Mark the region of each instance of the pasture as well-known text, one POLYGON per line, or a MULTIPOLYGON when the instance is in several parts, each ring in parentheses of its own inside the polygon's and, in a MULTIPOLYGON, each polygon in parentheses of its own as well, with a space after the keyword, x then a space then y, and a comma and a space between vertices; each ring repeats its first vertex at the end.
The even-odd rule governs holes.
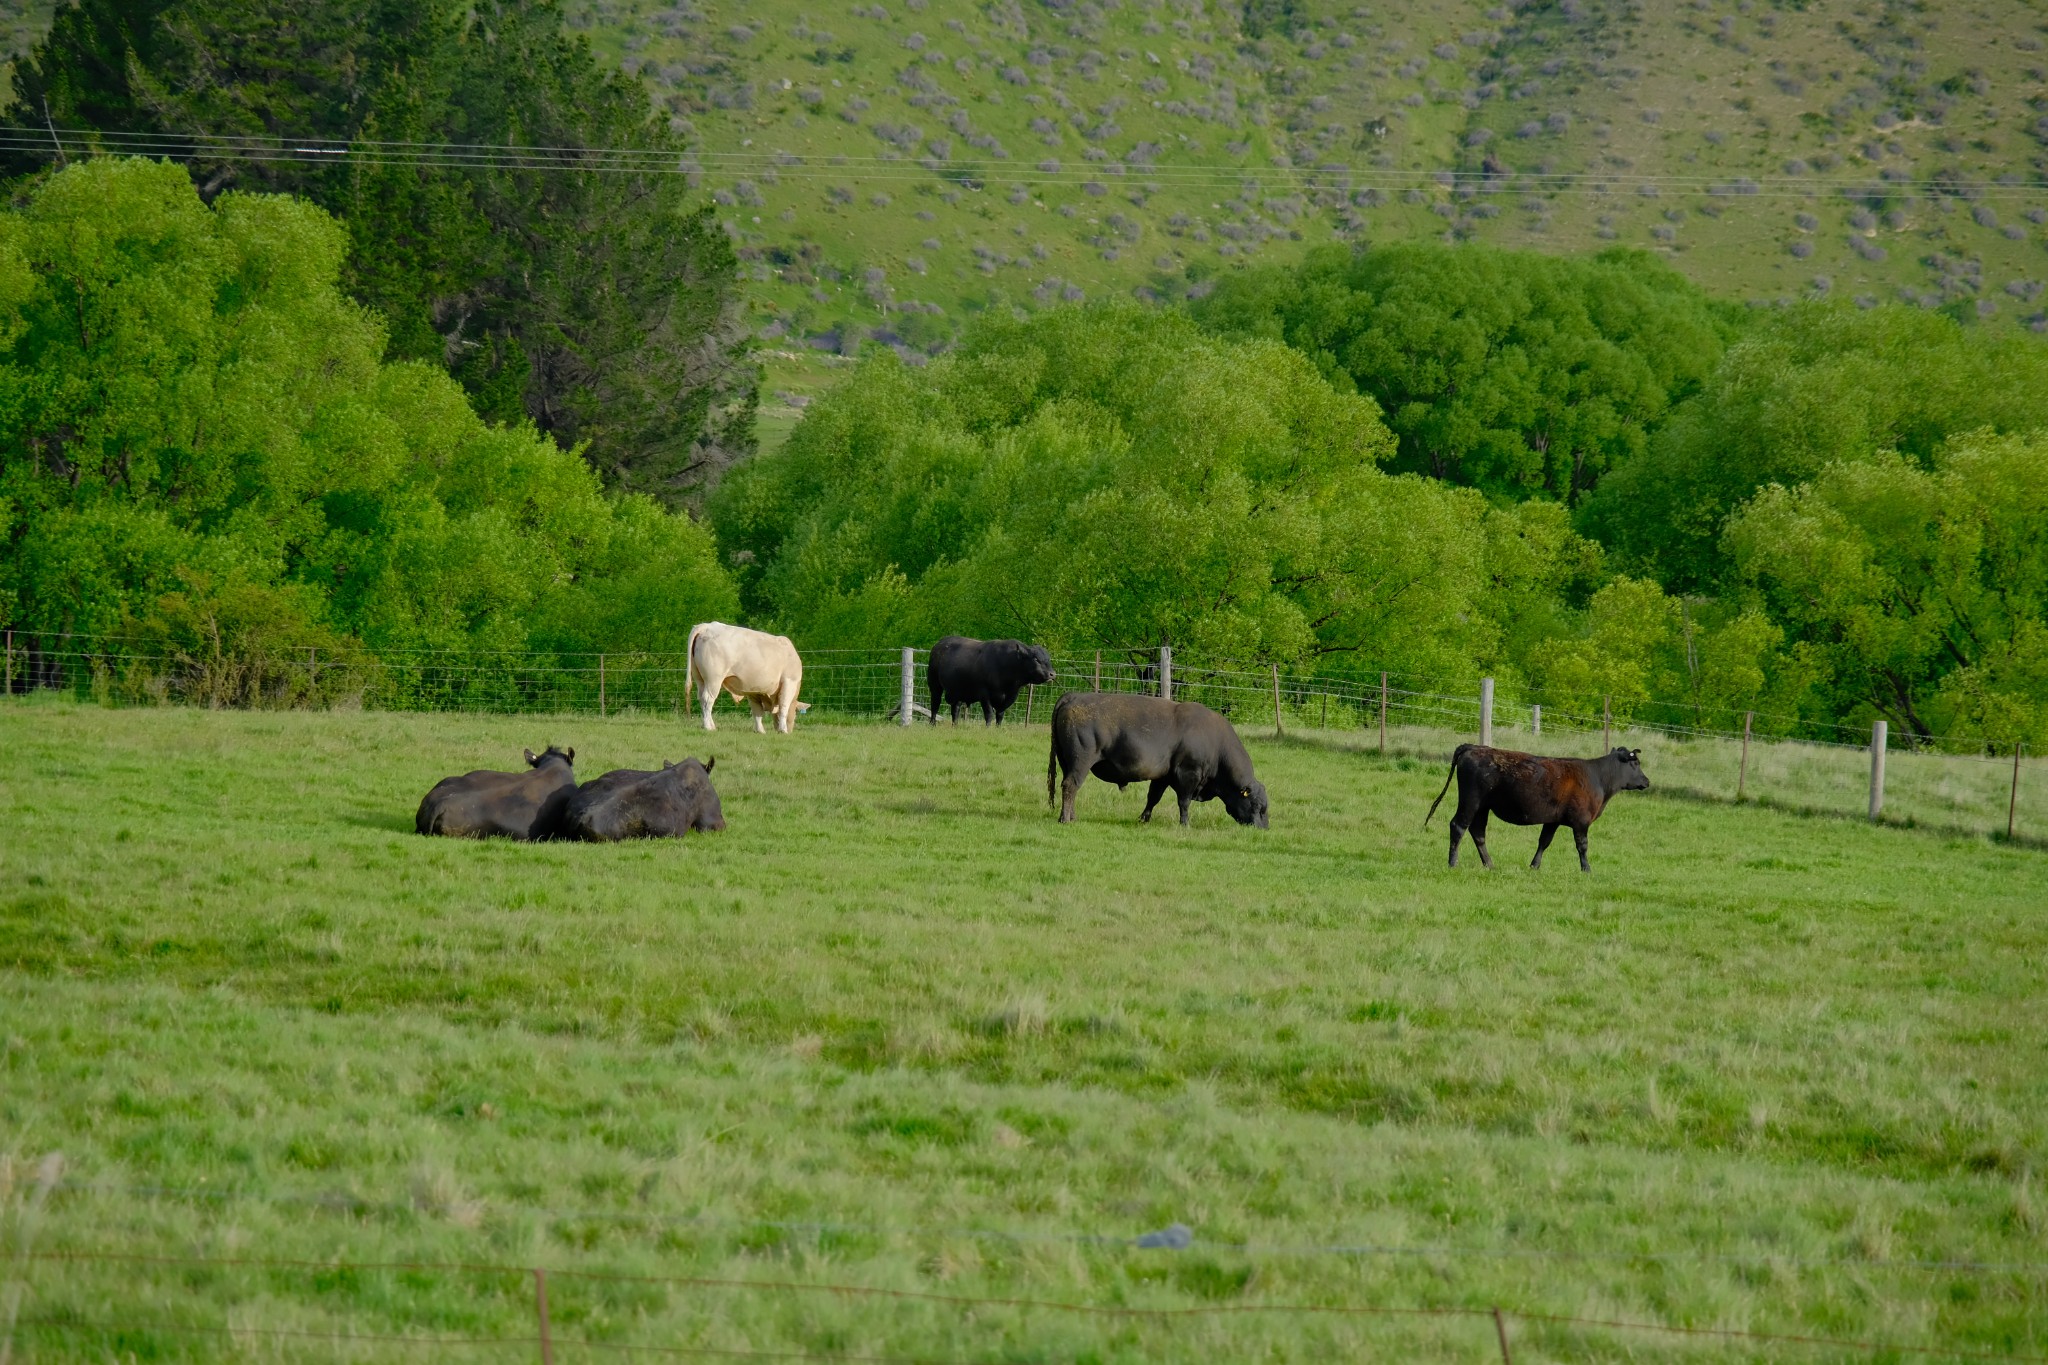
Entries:
POLYGON ((1270 832, 1236 827, 1216 802, 1139 827, 1143 791, 1087 783, 1070 827, 1046 806, 1047 730, 821 725, 759 737, 729 712, 713 737, 667 719, 119 710, 43 702, 0 707, 0 1202, 0 1272, 17 1360, 535 1360, 533 1266, 548 1267, 555 1360, 629 1359, 618 1350, 996 1361, 1499 1359, 1490 1317, 1280 1311, 1288 1307, 1507 1308, 1516 1361, 1872 1360, 1868 1350, 1546 1323, 1539 1315, 2048 1355, 2048 853, 1989 840, 1656 793, 1620 796, 1591 832, 1592 876, 1561 855, 1529 874, 1535 831, 1494 827, 1495 873, 1443 867, 1445 814, 1420 829, 1444 763, 1246 733, 1273 804, 1270 832), (415 837, 412 810, 437 777, 573 744, 579 774, 713 755, 729 831, 656 846, 472 844, 415 837), (1178 1222, 1193 1245, 1140 1249, 1130 1239, 1178 1222), (1074 1312, 1044 1304, 1201 1311, 1146 1317, 1074 1312))

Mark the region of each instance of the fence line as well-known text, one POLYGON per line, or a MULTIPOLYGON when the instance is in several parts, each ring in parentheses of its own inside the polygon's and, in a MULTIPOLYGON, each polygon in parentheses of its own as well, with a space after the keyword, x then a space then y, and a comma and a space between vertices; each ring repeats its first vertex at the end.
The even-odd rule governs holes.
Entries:
MULTIPOLYGON (((1175 657, 1169 647, 1122 647, 1053 655, 1055 683, 1025 689, 1008 719, 1044 722, 1058 693, 1082 686, 1204 702, 1246 729, 1267 725, 1280 733, 1377 736, 1383 755, 1439 758, 1457 739, 1496 733, 1510 747, 1539 747, 1542 736, 1599 736, 1603 751, 1618 739, 1656 745, 1657 785, 1700 796, 1946 829, 2040 842, 2048 822, 2042 761, 2026 761, 2018 744, 2007 755, 1949 751, 1876 726, 1871 736, 1841 724, 1747 711, 1716 717, 1678 703, 1644 702, 1618 709, 1604 697, 1596 715, 1584 698, 1397 674, 1334 676, 1285 671, 1270 662, 1175 657), (1871 771, 1849 771, 1852 754, 1871 771)), ((453 652, 411 647, 336 659, 315 647, 281 646, 260 657, 222 659, 130 637, 39 636, 31 650, 11 631, 5 649, 9 692, 57 691, 104 704, 179 702, 212 706, 341 707, 449 712, 666 716, 680 722, 705 699, 691 698, 686 654, 680 651, 543 653, 505 649, 453 652)), ((812 719, 907 723, 930 719, 927 650, 896 648, 809 650, 801 694, 812 719)))
POLYGON ((685 1355, 871 1361, 900 1365, 940 1365, 929 1358, 626 1343, 552 1338, 545 1288, 549 1278, 750 1292, 805 1293, 935 1304, 964 1309, 1000 1307, 1125 1320, 1173 1321, 1181 1319, 1281 1315, 1364 1318, 1477 1318, 1494 1324, 1504 1365, 1513 1365, 1507 1328, 1509 1322, 1769 1345, 1785 1345, 1940 1358, 2048 1365, 2048 1356, 1943 1345, 1927 1345, 1747 1329, 1585 1317, 1487 1305, 1279 1304, 1212 1304, 1150 1308, 1016 1297, 952 1294, 843 1283, 653 1275, 440 1262, 377 1262, 30 1250, 21 1259, 40 1262, 310 1270, 327 1275, 340 1270, 511 1276, 531 1281, 535 1287, 537 1334, 529 1336, 413 1336, 230 1325, 215 1327, 159 1321, 91 1320, 69 1316, 17 1317, 16 1325, 62 1330, 135 1331, 369 1342, 437 1347, 531 1346, 547 1361, 552 1339, 573 1348, 685 1355))

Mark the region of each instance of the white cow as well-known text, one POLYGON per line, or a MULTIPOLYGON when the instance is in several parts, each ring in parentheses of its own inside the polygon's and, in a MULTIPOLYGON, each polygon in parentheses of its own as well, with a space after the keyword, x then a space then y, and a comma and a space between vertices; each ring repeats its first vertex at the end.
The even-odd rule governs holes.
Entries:
POLYGON ((688 637, 689 668, 686 683, 686 705, 692 686, 701 692, 704 729, 715 730, 712 712, 720 689, 750 706, 758 733, 764 733, 763 716, 774 713, 779 733, 790 733, 800 706, 798 699, 803 670, 799 655, 789 638, 718 622, 694 625, 688 637))

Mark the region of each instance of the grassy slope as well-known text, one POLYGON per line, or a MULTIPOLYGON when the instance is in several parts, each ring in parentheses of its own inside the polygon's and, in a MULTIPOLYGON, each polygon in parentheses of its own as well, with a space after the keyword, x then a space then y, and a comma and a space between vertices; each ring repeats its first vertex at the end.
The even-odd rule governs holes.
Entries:
MULTIPOLYGON (((802 0, 571 0, 572 22, 641 76, 704 148, 705 175, 754 261, 761 318, 812 338, 887 329, 928 344, 971 309, 1069 292, 1175 291, 1188 267, 1289 258, 1314 243, 1441 234, 1559 251, 1622 243, 1660 251, 1714 292, 1766 301, 1818 292, 1982 307, 1996 326, 2040 316, 2043 229, 2021 215, 2048 208, 2034 123, 2047 94, 2040 5, 2018 0, 1947 6, 1871 3, 1637 5, 1615 0, 1509 10, 1478 2, 1353 6, 1317 0, 1258 7, 1291 15, 1248 37, 1237 8, 1181 3, 1047 4, 918 0, 822 14, 802 0), (1506 174, 1543 171, 1591 176, 1575 190, 1531 192, 1511 177, 1481 195, 1458 199, 1426 178, 1438 169, 1482 170, 1491 155, 1506 174), (1004 156, 947 128, 961 114, 968 136, 993 135, 1004 156), (945 179, 946 168, 987 178, 978 190, 945 179), (1910 116, 1931 98, 1943 105, 1938 123, 1910 116), (945 316, 903 315, 904 302, 942 307, 945 316), (1141 144, 1157 147, 1153 169, 1138 163, 1141 144)), ((831 375, 813 349, 786 346, 770 357, 775 386, 798 395, 831 375)))
MULTIPOLYGON (((1173 1306, 1291 1302, 1471 1305, 2041 1350, 2048 1224, 2035 1178, 2048 1144, 2042 857, 1977 841, 1649 797, 1621 801, 1594 831, 1595 875, 1441 869, 1441 828, 1418 829, 1438 767, 1252 738, 1276 804, 1271 832, 1240 831, 1207 806, 1191 830, 1135 825, 1138 795, 1089 784, 1076 827, 1056 827, 1043 805, 1044 728, 990 733, 808 726, 790 740, 641 720, 112 712, 52 705, 2 712, 0 955, 0 1197, 18 1206, 38 1155, 62 1149, 74 1180, 40 1225, 43 1248, 554 1265, 1173 1306), (712 752, 732 829, 681 845, 605 848, 427 843, 410 834, 411 807, 432 779, 551 739, 578 744, 584 771, 712 752), (1179 1254, 1094 1242, 1178 1220, 1200 1240, 1179 1254), (1428 1256, 1302 1255, 1330 1243, 1462 1248, 1428 1256), (1961 1272, 1905 1264, 1955 1258, 2036 1268, 1961 1272)), ((1476 1357, 1484 1322, 1239 1316, 1147 1326, 1044 1312, 557 1280, 558 1331, 613 1340, 1014 1359, 1476 1357)), ((527 1285, 505 1277, 43 1264, 31 1272, 24 1338, 36 1357, 215 1358, 221 1337, 44 1327, 49 1319, 392 1333, 527 1333, 527 1285)), ((1523 1325, 1517 1359, 1664 1359, 1671 1342, 1523 1325)), ((242 1337, 245 1354, 336 1358, 330 1343, 242 1337)), ((1507 867, 1528 856, 1529 831, 1495 839, 1507 867)), ((347 1359, 402 1354, 362 1342, 347 1359)))

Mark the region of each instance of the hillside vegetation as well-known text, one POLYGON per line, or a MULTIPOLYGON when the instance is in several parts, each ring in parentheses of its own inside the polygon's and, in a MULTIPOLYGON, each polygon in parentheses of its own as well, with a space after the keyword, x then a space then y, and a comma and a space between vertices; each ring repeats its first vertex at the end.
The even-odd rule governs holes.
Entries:
POLYGON ((1143 289, 1175 294, 1204 271, 1294 256, 1318 242, 1450 237, 1568 252, 1615 242, 1656 250, 1713 293, 1759 302, 1822 295, 1946 306, 2008 326, 2040 322, 2048 191, 2041 190, 2044 13, 2030 3, 1633 3, 1611 0, 1512 5, 1254 0, 1218 8, 1196 0, 1055 3, 910 0, 822 12, 800 0, 570 0, 571 22, 642 80, 688 136, 750 263, 761 320, 775 331, 846 349, 872 329, 907 347, 929 346, 966 309, 1143 289))
MULTIPOLYGON (((985 1360, 1488 1359, 1491 1321, 1233 1311, 1150 1323, 1019 1308, 575 1278, 578 1269, 1189 1310, 1307 1305, 1458 1306, 2030 1353, 2041 1323, 2042 984, 2044 862, 2023 848, 1648 794, 1619 799, 1594 829, 1590 877, 1565 858, 1527 874, 1534 831, 1495 829, 1499 873, 1444 870, 1442 826, 1419 828, 1442 768, 1247 735, 1274 802, 1270 831, 1241 829, 1208 804, 1190 826, 1136 823, 1143 794, 1091 781, 1067 827, 1045 805, 1046 731, 800 726, 792 737, 679 731, 670 720, 111 710, 3 702, 0 847, 0 1189, 24 1199, 45 1154, 63 1152, 67 1179, 34 1229, 39 1252, 293 1259, 304 1267, 27 1263, 17 1346, 31 1359, 218 1359, 229 1340, 266 1359, 334 1359, 334 1334, 531 1336, 532 1277, 431 1269, 352 1270, 335 1262, 550 1266, 557 1341, 985 1360), (476 844, 415 837, 411 811, 434 779, 552 741, 575 745, 582 772, 715 754, 728 831, 642 846, 476 844), (1147 1252, 1130 1240, 1178 1221, 1193 1245, 1147 1252)), ((1701 1342, 1512 1319, 1516 1361, 1696 1361, 1701 1342)), ((358 1339, 349 1360, 419 1359, 418 1348, 358 1339)), ((1780 1359, 1788 1347, 1715 1343, 1715 1359, 1780 1359)), ((1870 1353, 1801 1348, 1802 1359, 1869 1360, 1870 1353)))

